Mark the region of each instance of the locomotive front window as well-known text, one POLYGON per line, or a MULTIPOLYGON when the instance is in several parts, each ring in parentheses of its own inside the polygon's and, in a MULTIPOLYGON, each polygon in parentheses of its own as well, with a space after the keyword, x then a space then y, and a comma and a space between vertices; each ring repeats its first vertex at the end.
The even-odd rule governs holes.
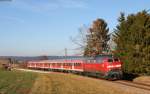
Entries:
POLYGON ((115 58, 114 61, 119 61, 118 58, 115 58))
POLYGON ((113 62, 113 59, 108 59, 108 62, 113 62))

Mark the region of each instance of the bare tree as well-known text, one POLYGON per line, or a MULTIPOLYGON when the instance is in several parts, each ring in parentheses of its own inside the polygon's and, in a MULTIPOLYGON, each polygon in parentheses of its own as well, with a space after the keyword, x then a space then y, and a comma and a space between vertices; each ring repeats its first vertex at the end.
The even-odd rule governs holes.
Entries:
POLYGON ((88 33, 90 33, 88 28, 84 25, 81 27, 80 26, 77 36, 73 37, 70 38, 72 42, 76 45, 77 45, 77 48, 73 49, 77 51, 77 53, 75 54, 83 55, 86 47, 87 45, 87 39, 88 35, 87 37, 88 33))
POLYGON ((94 21, 93 20, 92 26, 90 28, 86 28, 85 26, 79 29, 79 33, 77 37, 73 38, 71 38, 72 41, 79 46, 80 52, 83 52, 81 53, 85 56, 93 56, 101 54, 105 51, 108 50, 108 44, 107 44, 110 38, 108 32, 109 32, 109 28, 107 27, 107 23, 102 19, 98 19, 94 21))

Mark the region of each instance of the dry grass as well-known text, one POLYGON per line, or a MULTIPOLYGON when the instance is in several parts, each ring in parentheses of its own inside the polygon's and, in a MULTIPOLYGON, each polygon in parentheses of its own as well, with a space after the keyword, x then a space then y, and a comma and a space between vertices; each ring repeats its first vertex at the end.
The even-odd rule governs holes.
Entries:
POLYGON ((144 92, 138 89, 132 87, 128 87, 123 85, 119 85, 114 83, 111 81, 105 81, 103 80, 86 77, 81 76, 72 74, 56 73, 53 72, 49 73, 38 73, 24 72, 14 71, 10 72, 4 71, 0 71, 0 93, 5 94, 138 94, 150 94, 150 93, 144 92))
POLYGON ((148 84, 150 85, 150 76, 140 76, 142 77, 138 77, 133 80, 135 82, 141 83, 148 84))
POLYGON ((5 71, 0 69, 0 94, 27 94, 29 93, 34 82, 36 77, 36 74, 35 73, 31 73, 16 71, 5 71))
MULTIPOLYGON (((129 92, 123 92, 123 90, 120 90, 113 86, 110 82, 106 81, 104 81, 96 79, 84 77, 76 75, 68 74, 52 73, 50 74, 40 75, 38 79, 37 79, 33 88, 33 89, 30 94, 129 94, 129 92)), ((130 94, 132 94, 131 92, 130 94)))
POLYGON ((28 94, 51 94, 51 82, 48 76, 46 75, 41 75, 43 74, 39 75, 35 82, 33 87, 30 93, 28 94))

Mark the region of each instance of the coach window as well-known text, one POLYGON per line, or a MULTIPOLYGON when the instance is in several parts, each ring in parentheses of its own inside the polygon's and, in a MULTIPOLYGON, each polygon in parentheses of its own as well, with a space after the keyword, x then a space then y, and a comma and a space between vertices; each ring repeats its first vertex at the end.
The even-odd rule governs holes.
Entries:
POLYGON ((90 63, 94 63, 94 60, 90 60, 90 63))
POLYGON ((80 63, 77 63, 77 66, 80 66, 80 63))
POLYGON ((90 63, 90 61, 88 60, 86 60, 86 63, 90 63))
POLYGON ((93 60, 93 63, 96 63, 96 60, 93 60))

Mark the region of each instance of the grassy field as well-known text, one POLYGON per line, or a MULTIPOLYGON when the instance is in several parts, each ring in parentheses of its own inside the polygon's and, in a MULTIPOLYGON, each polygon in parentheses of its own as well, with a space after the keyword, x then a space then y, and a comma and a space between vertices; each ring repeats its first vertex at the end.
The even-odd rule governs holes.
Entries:
POLYGON ((0 94, 28 94, 30 91, 37 76, 37 74, 33 73, 22 72, 16 71, 8 71, 0 70, 0 94))
POLYGON ((137 94, 130 91, 124 91, 124 88, 117 89, 119 87, 109 81, 105 81, 97 79, 86 77, 81 76, 72 74, 56 73, 52 72, 52 73, 45 74, 39 73, 26 72, 16 71, 0 71, 0 94, 137 94))

